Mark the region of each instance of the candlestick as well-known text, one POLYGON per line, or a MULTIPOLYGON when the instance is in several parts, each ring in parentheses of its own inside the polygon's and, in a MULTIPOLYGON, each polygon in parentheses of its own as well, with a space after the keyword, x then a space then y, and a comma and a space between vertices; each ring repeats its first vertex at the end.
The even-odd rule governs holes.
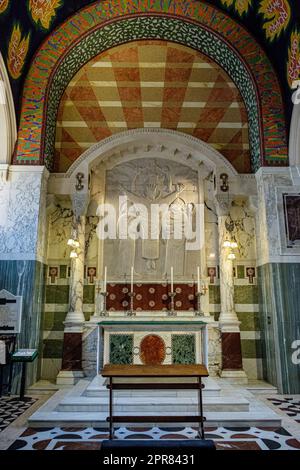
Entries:
POLYGON ((128 309, 126 313, 127 315, 128 316, 136 316, 136 312, 134 310, 134 299, 135 293, 133 292, 129 292, 128 294, 130 298, 130 306, 129 311, 128 309))
POLYGON ((175 310, 175 300, 176 292, 169 292, 169 296, 171 300, 170 303, 170 308, 168 312, 168 316, 177 316, 177 312, 175 310))
POLYGON ((107 309, 106 303, 107 299, 108 292, 107 294, 106 290, 105 292, 101 292, 101 296, 103 297, 103 308, 100 314, 101 317, 105 317, 109 316, 107 309))
POLYGON ((103 291, 106 292, 107 290, 107 266, 105 266, 104 271, 104 280, 103 291))
POLYGON ((174 291, 174 285, 173 270, 173 266, 171 266, 171 293, 175 292, 174 291))
POLYGON ((134 269, 132 265, 131 270, 131 288, 130 292, 133 293, 133 271, 134 269))
POLYGON ((200 268, 198 265, 197 270, 197 292, 200 293, 200 268))

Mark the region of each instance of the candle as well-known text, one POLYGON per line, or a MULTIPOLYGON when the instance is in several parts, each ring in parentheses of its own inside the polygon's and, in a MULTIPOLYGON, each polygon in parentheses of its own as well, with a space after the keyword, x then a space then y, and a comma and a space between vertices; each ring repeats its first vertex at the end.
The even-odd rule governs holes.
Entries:
POLYGON ((104 292, 106 292, 107 284, 107 266, 105 266, 104 271, 104 288, 103 286, 104 292))
POLYGON ((173 282, 174 284, 173 273, 173 266, 171 266, 171 293, 175 292, 174 291, 174 287, 173 282))
POLYGON ((200 268, 198 265, 197 270, 197 290, 199 294, 200 292, 200 268))
POLYGON ((133 293, 133 271, 134 269, 132 265, 131 270, 131 293, 133 293))

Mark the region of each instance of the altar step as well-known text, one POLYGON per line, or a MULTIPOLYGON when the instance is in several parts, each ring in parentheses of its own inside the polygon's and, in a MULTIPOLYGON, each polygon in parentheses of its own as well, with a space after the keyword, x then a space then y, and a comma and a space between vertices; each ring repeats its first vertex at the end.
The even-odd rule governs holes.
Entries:
MULTIPOLYGON (((108 397, 106 388, 100 389, 100 396, 90 396, 86 394, 91 392, 89 380, 80 380, 75 386, 67 390, 62 389, 55 393, 44 405, 31 415, 28 421, 29 426, 34 427, 62 426, 69 427, 96 427, 107 428, 108 424, 106 420, 108 415, 108 397)), ((203 394, 204 414, 206 418, 205 427, 220 426, 235 427, 254 426, 281 426, 281 416, 268 407, 245 388, 232 387, 228 386, 224 389, 222 384, 217 396, 203 394)), ((115 396, 114 413, 123 416, 141 415, 148 416, 162 415, 194 416, 197 409, 196 395, 192 398, 188 395, 184 396, 164 396, 165 390, 158 396, 153 396, 152 392, 146 391, 148 396, 142 395, 145 391, 138 391, 140 395, 124 396, 125 391, 116 391, 115 396)), ((159 426, 153 417, 153 423, 147 423, 147 425, 159 426)), ((170 427, 179 426, 174 423, 164 423, 170 427)), ((217 390, 217 384, 213 386, 214 379, 210 385, 217 390)), ((186 425, 191 426, 187 417, 186 425)), ((174 392, 181 394, 183 390, 174 392)), ((121 426, 127 426, 123 422, 121 426)), ((132 422, 127 424, 133 426, 132 422)))
MULTIPOLYGON (((124 412, 132 415, 135 411, 143 414, 149 412, 153 414, 160 414, 172 412, 181 412, 197 413, 199 408, 196 394, 186 397, 175 397, 172 401, 170 397, 160 396, 154 396, 148 392, 148 395, 140 396, 127 396, 119 397, 118 391, 114 393, 114 413, 119 414, 124 412)), ((109 397, 108 396, 99 398, 97 397, 68 397, 60 402, 58 407, 58 411, 67 412, 100 412, 107 413, 108 409, 109 397)), ((205 397, 203 399, 203 404, 204 412, 213 411, 224 411, 228 412, 243 411, 249 411, 249 402, 245 399, 237 396, 227 397, 205 397)))
MULTIPOLYGON (((147 390, 132 390, 124 391, 118 390, 118 397, 126 396, 139 397, 148 396, 151 392, 151 396, 164 397, 191 397, 195 396, 195 392, 190 390, 165 390, 155 389, 150 392, 147 390)), ((84 392, 84 396, 95 397, 107 397, 108 391, 106 387, 106 379, 99 375, 94 378, 88 386, 84 392)), ((215 397, 220 396, 221 391, 221 387, 216 383, 217 382, 209 377, 203 379, 203 384, 206 386, 203 390, 203 396, 213 396, 215 397)), ((131 379, 131 382, 141 382, 141 379, 131 379)), ((168 381, 170 382, 173 380, 164 378, 164 382, 168 381)), ((161 379, 156 379, 156 383, 160 383, 161 379)), ((145 378, 143 381, 144 382, 148 381, 145 378)), ((152 378, 151 383, 155 382, 152 378)), ((122 382, 122 379, 119 379, 119 382, 122 382)), ((128 382, 128 379, 125 381, 128 382)))

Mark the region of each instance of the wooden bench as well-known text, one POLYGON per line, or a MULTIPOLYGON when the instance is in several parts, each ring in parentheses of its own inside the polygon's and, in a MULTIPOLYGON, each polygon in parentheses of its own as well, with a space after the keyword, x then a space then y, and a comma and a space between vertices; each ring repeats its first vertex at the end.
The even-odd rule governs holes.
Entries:
POLYGON ((204 440, 204 425, 205 417, 203 417, 202 389, 204 386, 201 380, 209 375, 206 366, 199 364, 189 365, 116 365, 106 364, 101 371, 102 376, 108 378, 109 382, 107 386, 109 390, 109 416, 107 420, 109 423, 109 435, 110 439, 114 439, 114 423, 128 423, 132 422, 147 423, 155 422, 162 423, 178 422, 187 423, 199 423, 199 437, 204 440), (198 414, 194 416, 187 415, 175 416, 159 415, 161 416, 114 416, 113 411, 113 390, 131 390, 137 389, 141 390, 152 389, 191 389, 198 390, 198 414), (176 382, 176 381, 160 383, 154 382, 141 382, 137 383, 133 382, 114 382, 118 378, 126 379, 135 378, 160 378, 189 379, 193 378, 197 380, 193 382, 176 382))

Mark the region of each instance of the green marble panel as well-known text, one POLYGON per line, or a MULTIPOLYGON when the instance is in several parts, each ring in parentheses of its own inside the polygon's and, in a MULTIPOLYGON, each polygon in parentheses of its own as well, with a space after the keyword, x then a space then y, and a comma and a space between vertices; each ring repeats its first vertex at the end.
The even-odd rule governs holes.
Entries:
POLYGON ((134 335, 124 334, 125 335, 117 334, 109 334, 109 360, 111 364, 133 364, 133 343, 134 335))
POLYGON ((59 270, 59 277, 62 279, 66 279, 67 275, 67 265, 60 265, 59 270))
POLYGON ((64 329, 64 325, 63 323, 66 317, 67 313, 68 312, 45 312, 44 314, 44 318, 43 327, 44 331, 63 331, 64 329))
POLYGON ((50 340, 44 340, 43 343, 43 357, 46 358, 62 358, 63 346, 63 340, 54 339, 52 340, 48 339, 50 340))
POLYGON ((89 321, 92 314, 91 312, 82 312, 84 313, 85 321, 89 321))
POLYGON ((238 318, 241 323, 240 326, 240 330, 243 331, 260 331, 260 324, 259 313, 257 312, 238 312, 237 314, 238 318))
POLYGON ((220 288, 219 286, 211 285, 209 287, 209 303, 212 304, 220 304, 220 288))
POLYGON ((292 362, 292 354, 296 350, 292 348, 293 342, 300 339, 300 316, 299 312, 300 298, 300 263, 268 263, 258 268, 258 279, 260 300, 261 322, 263 353, 263 365, 264 379, 278 387, 280 393, 289 394, 300 394, 300 365, 292 362))
MULTIPOLYGON (((28 366, 27 373, 27 386, 28 386, 39 380, 41 372, 42 342, 43 318, 43 312, 46 272, 47 266, 37 261, 29 260, 16 260, 10 261, 0 260, 0 290, 5 289, 15 295, 19 295, 23 297, 22 308, 22 316, 21 331, 18 335, 18 347, 23 348, 38 349, 39 353, 38 359, 28 366)), ((19 391, 21 375, 21 365, 15 364, 13 371, 13 380, 12 393, 16 393, 19 391)))
POLYGON ((251 285, 247 286, 235 286, 234 289, 234 302, 240 304, 258 304, 258 289, 256 285, 251 285))
POLYGON ((241 340, 242 356, 244 359, 249 358, 253 359, 256 358, 261 358, 262 356, 261 340, 249 339, 244 339, 246 340, 241 340))
POLYGON ((237 278, 240 279, 244 279, 245 277, 245 266, 243 265, 237 265, 237 278))
POLYGON ((95 286, 93 285, 86 285, 84 286, 83 299, 83 303, 86 304, 94 304, 95 294, 95 286))
POLYGON ((187 335, 183 335, 172 335, 172 363, 177 364, 195 364, 195 334, 187 335))
POLYGON ((47 285, 46 288, 46 298, 45 302, 49 304, 68 304, 69 300, 69 286, 67 285, 47 285))

